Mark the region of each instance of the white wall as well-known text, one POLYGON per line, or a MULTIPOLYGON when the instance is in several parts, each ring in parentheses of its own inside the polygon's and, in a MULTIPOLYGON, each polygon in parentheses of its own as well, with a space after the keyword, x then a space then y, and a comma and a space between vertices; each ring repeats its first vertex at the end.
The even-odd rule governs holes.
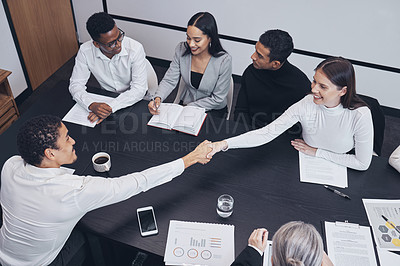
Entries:
POLYGON ((78 41, 82 43, 91 39, 86 29, 86 22, 89 17, 94 13, 103 11, 103 7, 102 2, 101 0, 72 0, 72 3, 75 17, 78 34, 79 39, 78 41))
MULTIPOLYGON (((260 34, 267 29, 278 28, 288 31, 293 37, 296 48, 308 51, 326 54, 343 56, 351 59, 400 68, 400 54, 398 45, 400 41, 400 17, 397 12, 400 8, 400 1, 396 0, 373 1, 357 0, 352 1, 344 0, 331 1, 317 0, 292 0, 282 1, 260 0, 247 1, 235 0, 202 0, 201 6, 182 0, 107 0, 109 14, 131 17, 185 27, 188 20, 194 13, 205 10, 210 12, 216 17, 220 33, 253 40, 257 40, 260 34)), ((185 33, 157 27, 117 20, 117 24, 130 36, 142 43, 148 56, 164 59, 171 60, 176 44, 180 41, 185 40, 185 33)), ((400 109, 400 74, 363 67, 355 66, 358 92, 377 98, 382 105, 400 109)), ((79 1, 73 0, 74 8, 81 42, 90 40, 85 28, 86 19, 93 13, 102 10, 102 0, 79 1)), ((251 63, 250 56, 254 49, 251 45, 222 40, 224 47, 233 57, 233 73, 241 75, 246 66, 251 63)), ((292 53, 289 60, 303 70, 311 80, 313 73, 313 69, 322 59, 292 53)))
POLYGON ((26 89, 27 89, 27 84, 23 72, 22 67, 19 60, 17 52, 11 33, 9 26, 4 9, 3 5, 1 3, 0 8, 0 34, 1 38, 0 45, 0 68, 6 70, 13 72, 8 78, 14 97, 16 97, 26 89))

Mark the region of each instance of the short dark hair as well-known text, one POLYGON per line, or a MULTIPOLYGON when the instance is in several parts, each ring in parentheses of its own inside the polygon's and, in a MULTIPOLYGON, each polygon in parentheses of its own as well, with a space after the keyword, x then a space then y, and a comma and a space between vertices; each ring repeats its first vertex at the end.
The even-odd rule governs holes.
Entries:
POLYGON ((87 30, 91 37, 94 41, 98 41, 100 37, 100 34, 106 33, 110 31, 114 28, 115 24, 115 22, 112 17, 108 14, 104 12, 100 12, 94 14, 87 20, 86 25, 87 30))
POLYGON ((21 126, 17 135, 17 147, 20 154, 24 161, 32 165, 39 166, 44 158, 44 151, 48 148, 54 149, 58 149, 57 142, 59 135, 59 129, 61 126, 61 119, 58 117, 50 115, 42 115, 33 118, 26 122, 21 126))
POLYGON ((324 60, 316 67, 315 71, 321 70, 326 77, 335 85, 341 89, 346 86, 347 87, 346 94, 341 97, 340 100, 344 108, 355 109, 362 106, 366 106, 365 102, 357 96, 356 89, 356 85, 355 72, 353 66, 350 61, 342 57, 331 57, 324 60))
POLYGON ((283 64, 291 54, 294 48, 293 40, 289 33, 278 29, 270 30, 265 32, 260 36, 259 41, 262 45, 270 50, 269 59, 270 57, 270 62, 276 60, 283 64))
MULTIPOLYGON (((189 19, 187 26, 194 26, 201 30, 201 31, 211 39, 211 43, 209 48, 209 52, 212 56, 216 57, 220 56, 227 52, 223 48, 220 42, 217 25, 216 21, 212 14, 208 12, 198 12, 189 19)), ((191 54, 190 48, 186 42, 185 45, 186 49, 183 55, 191 54)))

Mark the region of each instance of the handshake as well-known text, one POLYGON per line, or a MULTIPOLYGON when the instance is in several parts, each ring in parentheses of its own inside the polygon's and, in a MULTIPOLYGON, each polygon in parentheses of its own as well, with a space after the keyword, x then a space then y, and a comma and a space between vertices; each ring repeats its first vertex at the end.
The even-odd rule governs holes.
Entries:
POLYGON ((205 140, 200 144, 191 152, 182 158, 184 162, 186 168, 196 163, 206 164, 207 163, 212 159, 213 155, 222 150, 226 150, 228 147, 228 145, 226 141, 212 142, 205 140))

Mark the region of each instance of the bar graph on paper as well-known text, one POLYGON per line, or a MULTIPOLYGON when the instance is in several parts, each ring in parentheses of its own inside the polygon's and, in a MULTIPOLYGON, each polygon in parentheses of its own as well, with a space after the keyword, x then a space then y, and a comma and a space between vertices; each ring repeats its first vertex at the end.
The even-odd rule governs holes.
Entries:
POLYGON ((201 265, 207 265, 211 266, 216 265, 228 265, 232 263, 234 259, 234 226, 228 225, 188 222, 174 221, 170 221, 166 248, 164 258, 166 265, 188 265, 192 264, 201 265))

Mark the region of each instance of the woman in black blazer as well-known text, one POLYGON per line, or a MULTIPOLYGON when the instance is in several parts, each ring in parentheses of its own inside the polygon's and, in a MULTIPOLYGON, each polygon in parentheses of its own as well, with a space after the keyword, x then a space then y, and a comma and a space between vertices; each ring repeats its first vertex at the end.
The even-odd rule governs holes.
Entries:
MULTIPOLYGON (((333 264, 324 252, 322 239, 313 225, 298 221, 290 222, 280 227, 280 228, 275 234, 272 240, 272 249, 271 264, 274 266, 320 266, 333 266, 333 264)), ((262 255, 267 245, 268 231, 264 228, 254 230, 249 239, 248 245, 230 266, 263 266, 263 260, 262 255)))

